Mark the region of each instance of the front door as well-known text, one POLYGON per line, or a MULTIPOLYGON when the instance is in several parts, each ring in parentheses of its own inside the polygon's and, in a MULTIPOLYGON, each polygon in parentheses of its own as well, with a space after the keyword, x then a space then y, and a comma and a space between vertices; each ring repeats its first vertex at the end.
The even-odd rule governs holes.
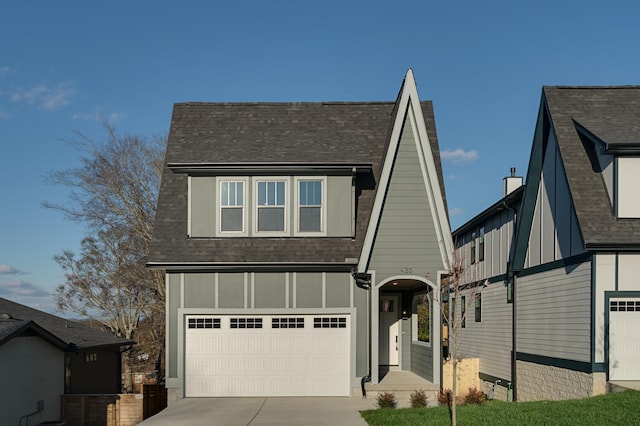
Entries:
POLYGON ((398 366, 399 362, 399 298, 396 294, 392 296, 380 295, 379 330, 379 364, 386 366, 398 366))

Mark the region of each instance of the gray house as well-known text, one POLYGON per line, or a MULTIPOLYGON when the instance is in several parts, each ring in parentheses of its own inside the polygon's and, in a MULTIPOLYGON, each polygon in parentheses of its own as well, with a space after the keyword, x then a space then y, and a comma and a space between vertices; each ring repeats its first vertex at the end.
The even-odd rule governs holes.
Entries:
POLYGON ((452 248, 432 104, 419 101, 412 71, 407 73, 396 102, 270 103, 181 103, 174 106, 148 266, 167 270, 167 342, 166 385, 171 399, 204 396, 276 396, 349 395, 365 381, 378 382, 380 369, 409 370, 436 384, 440 384, 440 327, 437 294, 432 291, 448 266, 452 248))
POLYGON ((498 252, 488 250, 487 236, 500 221, 485 222, 481 214, 455 232, 470 260, 468 281, 476 291, 472 304, 480 300, 480 321, 467 320, 461 338, 466 356, 479 356, 481 376, 488 384, 511 385, 517 400, 558 399, 584 397, 608 392, 610 383, 640 380, 640 287, 637 277, 640 272, 640 200, 638 189, 640 178, 640 87, 544 87, 519 214, 494 211, 493 218, 509 214, 512 229, 517 216, 516 232, 512 240, 507 236, 498 252), (486 285, 474 286, 479 280, 486 280, 486 285))
POLYGON ((0 425, 10 425, 59 420, 61 413, 61 395, 66 394, 115 394, 121 391, 121 351, 134 343, 111 334, 4 299, 0 297, 0 371, 5 385, 0 390, 0 425))

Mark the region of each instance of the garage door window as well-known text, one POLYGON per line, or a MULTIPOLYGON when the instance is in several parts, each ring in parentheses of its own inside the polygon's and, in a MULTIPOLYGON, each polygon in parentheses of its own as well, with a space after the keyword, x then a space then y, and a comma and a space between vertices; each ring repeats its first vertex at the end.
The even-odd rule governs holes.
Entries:
POLYGON ((189 318, 188 323, 188 328, 193 329, 211 329, 215 328, 220 329, 220 318, 189 318))
POLYGON ((622 300, 615 300, 610 302, 610 310, 613 312, 640 312, 640 301, 626 300, 628 301, 622 300))
POLYGON ((314 320, 314 328, 346 328, 346 318, 342 317, 343 318, 335 317, 327 317, 317 318, 317 316, 314 320))
POLYGON ((304 318, 300 317, 288 317, 290 318, 284 317, 286 318, 272 318, 272 328, 276 329, 281 328, 304 328, 304 318))
POLYGON ((230 329, 258 329, 262 328, 262 318, 230 318, 230 329))

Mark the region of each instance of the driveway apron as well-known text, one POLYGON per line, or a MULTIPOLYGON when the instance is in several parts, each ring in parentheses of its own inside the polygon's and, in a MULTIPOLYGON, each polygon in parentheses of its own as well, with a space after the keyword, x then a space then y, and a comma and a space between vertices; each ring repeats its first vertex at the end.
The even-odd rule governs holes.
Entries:
POLYGON ((243 426, 291 425, 306 426, 326 425, 339 426, 366 426, 366 422, 360 416, 359 411, 374 408, 374 398, 367 399, 340 397, 302 397, 298 398, 286 397, 278 398, 187 398, 174 402, 163 411, 139 424, 145 426, 155 426, 182 425, 187 426, 198 425, 243 426))

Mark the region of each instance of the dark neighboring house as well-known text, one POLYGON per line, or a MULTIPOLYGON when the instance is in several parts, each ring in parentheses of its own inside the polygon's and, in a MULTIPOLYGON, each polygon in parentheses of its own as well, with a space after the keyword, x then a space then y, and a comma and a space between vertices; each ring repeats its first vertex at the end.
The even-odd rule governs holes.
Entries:
POLYGON ((121 351, 134 343, 105 332, 4 299, 0 297, 0 371, 4 384, 0 390, 0 425, 16 425, 22 417, 33 413, 28 422, 39 422, 60 419, 61 394, 115 394, 121 391, 121 351))
POLYGON ((440 384, 440 318, 437 287, 441 276, 448 271, 452 247, 432 102, 420 102, 412 73, 408 72, 395 102, 252 103, 181 103, 174 106, 148 266, 167 270, 167 340, 166 383, 170 399, 207 396, 278 396, 351 395, 364 378, 378 384, 381 369, 409 370, 435 384, 440 384))
MULTIPOLYGON (((518 400, 562 399, 586 397, 607 392, 612 384, 640 381, 640 191, 640 86, 602 87, 580 87, 552 86, 543 88, 529 165, 521 202, 507 204, 518 209, 515 236, 507 234, 503 240, 489 239, 498 226, 514 229, 513 211, 503 208, 489 223, 478 216, 456 232, 462 248, 475 262, 472 266, 480 271, 476 276, 482 280, 478 298, 468 298, 466 326, 461 336, 464 355, 480 357, 480 373, 487 386, 495 384, 511 386, 518 400), (487 250, 498 242, 501 252, 487 250)), ((469 283, 479 281, 471 273, 469 283)))

